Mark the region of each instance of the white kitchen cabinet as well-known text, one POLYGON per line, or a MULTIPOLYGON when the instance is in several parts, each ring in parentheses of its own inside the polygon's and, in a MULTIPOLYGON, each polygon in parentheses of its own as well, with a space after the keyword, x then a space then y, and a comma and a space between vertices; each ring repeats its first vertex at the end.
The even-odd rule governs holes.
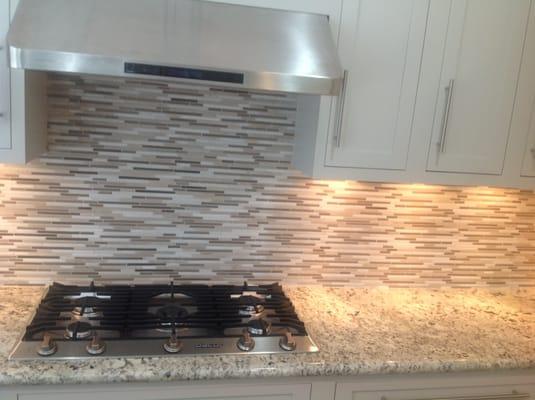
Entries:
POLYGON ((431 374, 399 376, 386 379, 378 376, 367 379, 359 379, 344 381, 337 384, 335 400, 449 400, 533 400, 535 396, 535 376, 533 371, 523 371, 518 374, 514 372, 511 377, 500 373, 477 373, 471 372, 450 374, 431 374))
POLYGON ((432 0, 428 1, 362 0, 344 0, 340 30, 339 50, 343 66, 348 72, 343 107, 332 105, 328 118, 315 132, 311 125, 304 136, 297 130, 293 164, 308 176, 318 179, 357 180, 365 181, 535 188, 535 137, 535 0, 432 0))
POLYGON ((335 123, 333 140, 329 141, 326 165, 339 167, 367 168, 405 170, 412 129, 412 124, 429 2, 428 0, 361 0, 345 2, 342 18, 342 28, 339 43, 339 48, 342 64, 347 71, 345 93, 345 98, 339 98, 343 105, 342 119, 335 123))
POLYGON ((530 0, 453 0, 449 9, 447 34, 443 50, 443 60, 427 166, 429 171, 491 174, 500 175, 503 168, 512 118, 530 7, 530 0))
POLYGON ((10 4, 9 0, 0 0, 0 149, 11 148, 11 133, 10 86, 10 70, 8 65, 8 61, 6 41, 6 37, 9 25, 10 17, 10 4))
POLYGON ((74 390, 51 392, 22 393, 18 395, 18 400, 71 400, 75 398, 79 400, 93 400, 97 398, 101 400, 233 400, 237 399, 260 400, 310 400, 311 384, 257 385, 248 385, 238 384, 236 385, 208 385, 204 386, 162 387, 158 388, 154 387, 138 388, 134 390, 124 389, 120 390, 106 389, 97 389, 92 391, 74 390))
POLYGON ((489 386, 482 387, 478 386, 472 387, 436 388, 427 388, 404 390, 362 391, 358 384, 350 383, 343 383, 337 386, 335 400, 430 400, 434 399, 449 400, 485 400, 529 400, 535 390, 535 386, 523 385, 489 386))
POLYGON ((81 400, 93 400, 97 398, 101 400, 235 400, 239 399, 248 400, 334 400, 335 383, 317 379, 313 382, 303 378, 282 378, 278 379, 244 379, 238 380, 177 382, 173 383, 136 383, 114 384, 74 385, 53 385, 20 387, 18 388, 8 387, 4 389, 0 385, 0 399, 35 400, 70 400, 74 398, 81 400))
MULTIPOLYGON (((517 104, 515 112, 515 118, 513 122, 513 126, 518 133, 518 151, 514 140, 512 144, 512 151, 519 154, 523 152, 521 168, 521 177, 535 177, 535 72, 535 8, 532 4, 532 10, 524 53, 523 65, 522 66, 517 98, 517 104)), ((510 161, 515 162, 520 158, 517 158, 510 161)), ((512 168, 519 168, 516 164, 512 168)))
POLYGON ((0 118, 0 163, 23 164, 45 152, 47 144, 47 107, 46 73, 8 69, 5 36, 8 28, 8 23, 15 13, 18 0, 0 0, 0 23, 0 36, 3 49, 0 53, 2 67, 0 67, 0 113, 4 114, 4 118, 0 118))

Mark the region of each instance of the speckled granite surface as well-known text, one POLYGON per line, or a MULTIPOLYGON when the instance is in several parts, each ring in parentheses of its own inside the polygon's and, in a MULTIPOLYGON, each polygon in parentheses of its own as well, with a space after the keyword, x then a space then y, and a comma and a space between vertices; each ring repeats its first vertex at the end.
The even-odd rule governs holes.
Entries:
POLYGON ((149 381, 243 377, 323 375, 349 375, 367 373, 392 373, 507 368, 535 368, 535 289, 506 289, 494 291, 479 289, 340 289, 289 287, 285 289, 321 350, 317 355, 231 356, 128 359, 104 359, 79 362, 7 362, 7 355, 18 338, 41 295, 42 287, 0 287, 0 384, 20 384, 149 381))

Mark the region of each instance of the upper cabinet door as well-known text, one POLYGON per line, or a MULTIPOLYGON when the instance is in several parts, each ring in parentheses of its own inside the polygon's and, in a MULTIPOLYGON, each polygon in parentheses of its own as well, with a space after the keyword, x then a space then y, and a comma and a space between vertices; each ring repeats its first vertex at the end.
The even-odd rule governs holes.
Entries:
MULTIPOLYGON (((347 71, 345 94, 340 100, 344 103, 340 129, 331 136, 326 162, 327 166, 400 170, 405 170, 410 139, 427 16, 429 4, 429 0, 359 0, 344 2, 339 47, 342 64, 347 71)), ((333 119, 337 117, 333 111, 333 119)))
POLYGON ((521 104, 517 112, 521 113, 521 121, 527 121, 527 124, 522 124, 522 137, 526 139, 523 141, 524 147, 524 151, 522 163, 521 176, 530 177, 535 177, 535 72, 535 8, 532 4, 531 14, 524 52, 522 71, 519 86, 519 95, 517 96, 520 100, 521 104))
POLYGON ((427 166, 429 171, 491 174, 500 175, 503 168, 515 99, 530 7, 530 0, 451 0, 448 28, 442 56, 443 62, 427 166))
POLYGON ((10 99, 10 70, 8 64, 6 37, 9 26, 10 18, 10 13, 9 0, 0 0, 0 149, 11 148, 10 99))

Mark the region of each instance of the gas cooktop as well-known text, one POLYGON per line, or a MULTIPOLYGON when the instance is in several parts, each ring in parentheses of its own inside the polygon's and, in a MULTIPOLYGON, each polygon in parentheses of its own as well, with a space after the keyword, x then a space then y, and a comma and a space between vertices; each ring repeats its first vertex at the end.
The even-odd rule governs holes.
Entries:
POLYGON ((70 286, 54 283, 48 289, 21 339, 11 354, 9 359, 78 359, 100 357, 128 357, 224 354, 261 354, 317 352, 318 348, 307 334, 305 327, 298 317, 291 302, 285 295, 280 284, 254 286, 208 285, 170 285, 96 286, 70 286))

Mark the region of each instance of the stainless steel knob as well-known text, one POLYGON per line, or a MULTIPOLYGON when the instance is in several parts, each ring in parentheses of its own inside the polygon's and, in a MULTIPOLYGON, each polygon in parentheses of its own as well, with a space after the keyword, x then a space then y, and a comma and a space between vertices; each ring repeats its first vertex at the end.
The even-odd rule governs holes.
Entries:
POLYGON ((287 330, 284 336, 280 338, 279 345, 283 350, 288 351, 294 351, 296 348, 296 343, 294 338, 289 330, 287 330))
POLYGON ((170 337, 163 345, 164 350, 169 353, 173 353, 172 354, 180 352, 182 349, 182 343, 177 337, 175 332, 173 332, 170 337))
POLYGON ((242 336, 238 339, 237 346, 240 350, 245 351, 250 351, 254 348, 255 344, 255 342, 251 335, 247 329, 245 329, 244 328, 242 336))
POLYGON ((93 335, 91 340, 86 346, 86 351, 91 355, 99 355, 105 352, 106 346, 104 342, 100 339, 97 333, 98 332, 93 332, 93 335))
POLYGON ((57 350, 57 346, 51 335, 47 333, 45 333, 43 339, 38 346, 37 353, 42 356, 49 356, 54 354, 57 350))

